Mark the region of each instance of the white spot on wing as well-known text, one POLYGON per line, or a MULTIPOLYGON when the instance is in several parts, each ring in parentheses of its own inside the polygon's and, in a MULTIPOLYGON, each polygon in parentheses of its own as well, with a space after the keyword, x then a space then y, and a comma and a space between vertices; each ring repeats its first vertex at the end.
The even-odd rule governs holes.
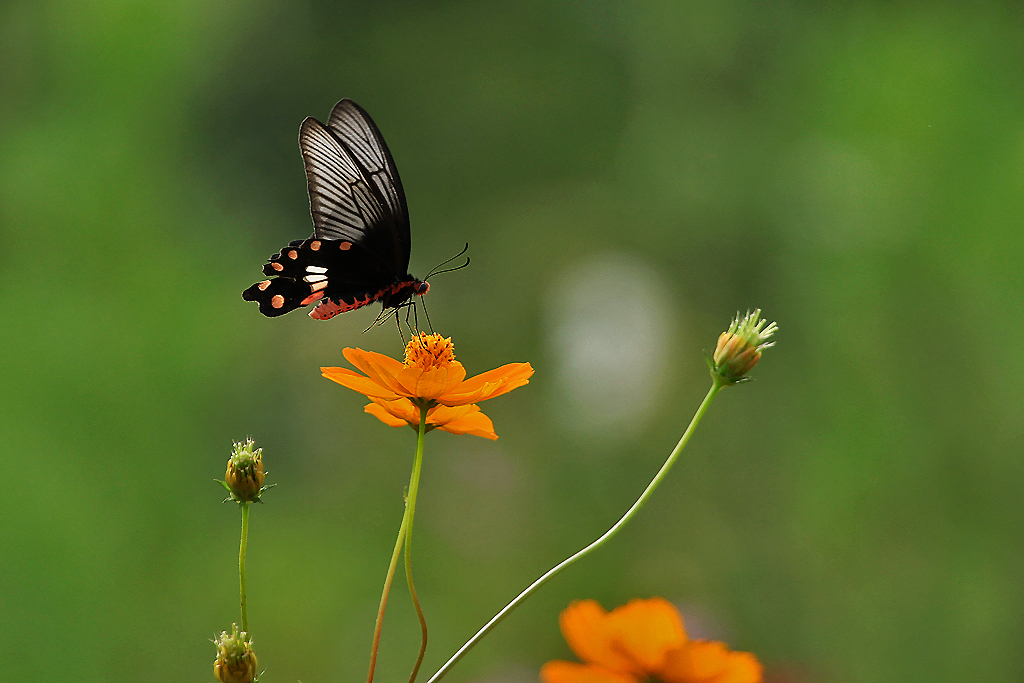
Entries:
POLYGON ((308 275, 303 278, 307 283, 313 283, 322 281, 327 280, 327 276, 320 274, 316 274, 314 275, 308 275))
POLYGON ((310 273, 322 274, 327 272, 327 267, 320 267, 311 265, 306 267, 306 271, 310 273))

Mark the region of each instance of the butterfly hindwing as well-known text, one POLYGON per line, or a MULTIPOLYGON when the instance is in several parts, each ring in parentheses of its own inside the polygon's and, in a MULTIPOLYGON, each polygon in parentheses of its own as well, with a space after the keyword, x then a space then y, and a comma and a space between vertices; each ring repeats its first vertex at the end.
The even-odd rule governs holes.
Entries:
MULTIPOLYGON (((344 240, 321 240, 313 237, 303 241, 295 241, 270 258, 263 268, 264 273, 273 278, 254 284, 243 292, 243 299, 258 302, 261 313, 270 317, 282 315, 302 306, 316 302, 325 297, 351 304, 364 300, 369 303, 377 298, 379 273, 366 267, 374 262, 356 243, 344 240)), ((347 310, 359 306, 349 306, 347 310)))

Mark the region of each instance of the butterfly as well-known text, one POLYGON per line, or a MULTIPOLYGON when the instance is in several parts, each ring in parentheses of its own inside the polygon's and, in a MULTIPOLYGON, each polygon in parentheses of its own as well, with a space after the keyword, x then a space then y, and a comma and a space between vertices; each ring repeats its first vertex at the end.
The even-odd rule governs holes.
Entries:
POLYGON ((406 198, 393 158, 379 130, 365 110, 347 98, 335 104, 326 126, 310 116, 300 125, 299 144, 305 167, 314 232, 309 239, 292 241, 263 266, 264 274, 272 277, 252 285, 241 294, 244 300, 257 302, 261 314, 273 318, 318 301, 309 317, 321 320, 380 301, 384 309, 401 307, 415 295, 427 294, 429 284, 409 274, 410 231, 406 198))

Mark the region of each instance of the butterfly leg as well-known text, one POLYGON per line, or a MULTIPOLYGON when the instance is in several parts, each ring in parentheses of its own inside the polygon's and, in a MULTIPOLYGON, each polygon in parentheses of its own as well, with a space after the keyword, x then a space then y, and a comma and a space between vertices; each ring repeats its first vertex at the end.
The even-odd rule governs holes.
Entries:
POLYGON ((383 308, 373 322, 368 327, 363 330, 363 334, 374 327, 384 323, 395 311, 395 309, 383 308))
POLYGON ((404 346, 407 344, 404 337, 404 332, 402 328, 401 322, 397 315, 395 317, 397 326, 400 334, 400 337, 404 346))
POLYGON ((425 297, 420 297, 419 302, 423 307, 424 312, 427 323, 431 334, 435 333, 434 332, 426 304, 425 297))

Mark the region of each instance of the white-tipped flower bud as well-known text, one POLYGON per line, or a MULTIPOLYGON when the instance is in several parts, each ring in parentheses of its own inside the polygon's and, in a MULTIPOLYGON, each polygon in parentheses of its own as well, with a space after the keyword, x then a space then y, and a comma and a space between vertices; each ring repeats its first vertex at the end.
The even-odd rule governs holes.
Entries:
POLYGON ((223 683, 252 683, 257 680, 257 659, 252 649, 252 642, 245 631, 239 632, 237 624, 233 624, 232 633, 222 632, 219 638, 214 642, 218 653, 214 665, 214 672, 217 680, 223 683))
POLYGON ((250 437, 247 441, 235 443, 227 465, 224 484, 231 495, 232 499, 240 503, 249 502, 259 502, 261 493, 263 492, 265 475, 262 460, 262 449, 254 448, 254 443, 250 437))

